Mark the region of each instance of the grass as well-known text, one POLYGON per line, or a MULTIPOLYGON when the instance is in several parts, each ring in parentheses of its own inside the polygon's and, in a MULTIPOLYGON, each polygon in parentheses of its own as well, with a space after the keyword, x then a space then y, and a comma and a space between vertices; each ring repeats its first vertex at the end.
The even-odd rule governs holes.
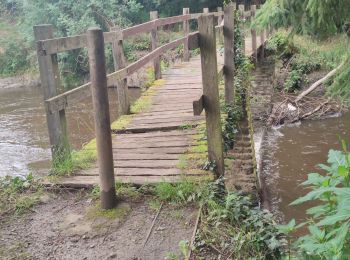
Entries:
POLYGON ((23 214, 30 210, 33 206, 39 202, 43 192, 42 188, 32 175, 33 174, 29 174, 26 178, 16 177, 12 177, 8 176, 0 179, 0 218, 10 215, 14 216, 23 214))

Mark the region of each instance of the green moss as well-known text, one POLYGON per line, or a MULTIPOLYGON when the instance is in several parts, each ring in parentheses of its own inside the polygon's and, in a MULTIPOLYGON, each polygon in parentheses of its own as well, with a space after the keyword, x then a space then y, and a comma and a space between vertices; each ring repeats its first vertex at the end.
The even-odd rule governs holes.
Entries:
POLYGON ((110 219, 121 219, 125 217, 131 210, 131 208, 129 204, 123 203, 119 204, 116 208, 107 210, 102 209, 98 200, 94 205, 88 208, 86 214, 86 218, 89 220, 94 220, 99 218, 110 219))
POLYGON ((123 115, 116 120, 117 121, 112 122, 111 127, 112 130, 121 130, 127 127, 130 122, 132 121, 133 115, 123 115))

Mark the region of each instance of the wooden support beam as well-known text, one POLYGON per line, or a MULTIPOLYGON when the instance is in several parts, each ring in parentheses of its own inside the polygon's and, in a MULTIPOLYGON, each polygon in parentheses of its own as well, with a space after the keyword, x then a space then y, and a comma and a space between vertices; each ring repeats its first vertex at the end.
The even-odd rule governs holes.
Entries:
POLYGON ((87 40, 89 57, 90 75, 91 81, 94 112, 96 139, 98 163, 100 181, 101 195, 101 207, 104 209, 110 209, 116 207, 117 201, 115 187, 114 171, 112 145, 109 108, 107 85, 104 45, 103 33, 101 29, 97 28, 90 28, 87 33, 87 40))
POLYGON ((195 116, 199 116, 202 112, 205 107, 204 106, 203 99, 204 101, 203 95, 201 95, 201 97, 197 100, 193 101, 193 111, 195 116))
POLYGON ((223 30, 224 38, 224 66, 225 88, 225 103, 230 105, 233 101, 234 93, 234 69, 235 71, 234 62, 234 14, 235 6, 232 2, 225 7, 224 12, 224 26, 223 30))
MULTIPOLYGON (((45 103, 46 116, 50 142, 53 161, 59 162, 60 160, 64 160, 64 156, 69 156, 69 147, 67 135, 67 125, 66 121, 65 110, 63 109, 51 113, 47 104, 45 103)), ((38 50, 37 56, 38 56, 39 69, 44 100, 51 98, 65 91, 60 81, 60 76, 58 67, 57 54, 42 56, 38 50)), ((51 39, 53 38, 53 29, 52 25, 38 25, 34 27, 34 34, 36 41, 51 39)))
MULTIPOLYGON (((243 22, 241 26, 242 37, 243 49, 243 53, 245 53, 245 34, 244 29, 245 31, 244 24, 243 22)), ((240 4, 239 6, 239 10, 240 18, 244 21, 245 18, 244 13, 245 8, 244 4, 240 4)))
POLYGON ((219 91, 218 86, 216 42, 214 20, 214 15, 204 15, 198 18, 199 34, 199 40, 201 52, 201 60, 203 92, 203 101, 205 105, 206 123, 208 146, 208 160, 216 163, 215 173, 216 177, 224 176, 224 167, 223 150, 220 114, 219 91))
POLYGON ((261 44, 260 59, 263 60, 265 56, 265 49, 264 51, 265 43, 265 29, 262 29, 260 33, 260 40, 261 38, 260 42, 261 44))
MULTIPOLYGON (((128 93, 127 78, 126 78, 119 80, 116 82, 117 86, 118 100, 118 104, 119 110, 118 108, 119 115, 124 115, 129 113, 130 111, 130 105, 128 93)), ((113 42, 112 47, 114 66, 115 71, 121 70, 121 69, 125 68, 126 64, 124 52, 123 47, 123 41, 119 39, 117 39, 113 42)), ((120 30, 114 27, 113 29, 116 30, 120 34, 122 34, 120 30)))
MULTIPOLYGON (((183 61, 188 62, 190 58, 190 54, 188 44, 188 35, 190 31, 189 20, 187 20, 183 22, 183 24, 184 36, 187 37, 184 43, 183 61)), ((190 9, 188 8, 183 8, 183 14, 186 15, 190 13, 190 9)))
MULTIPOLYGON (((256 64, 257 62, 257 37, 256 30, 252 28, 251 30, 252 44, 252 48, 253 56, 252 54, 253 59, 253 63, 256 64)), ((256 11, 256 5, 252 5, 251 7, 252 17, 253 18, 255 17, 256 11)))
MULTIPOLYGON (((218 39, 219 44, 223 44, 223 28, 219 28, 218 39)), ((218 26, 221 26, 223 21, 223 16, 219 15, 218 18, 218 26)), ((218 7, 217 9, 218 13, 222 13, 223 11, 222 7, 218 7)))
MULTIPOLYGON (((160 57, 156 57, 153 62, 154 64, 154 75, 156 80, 161 78, 161 72, 160 57)), ((156 49, 157 49, 158 41, 158 36, 157 27, 151 30, 151 43, 152 51, 156 49)), ((158 18, 158 11, 151 11, 150 14, 150 20, 157 20, 158 18)))

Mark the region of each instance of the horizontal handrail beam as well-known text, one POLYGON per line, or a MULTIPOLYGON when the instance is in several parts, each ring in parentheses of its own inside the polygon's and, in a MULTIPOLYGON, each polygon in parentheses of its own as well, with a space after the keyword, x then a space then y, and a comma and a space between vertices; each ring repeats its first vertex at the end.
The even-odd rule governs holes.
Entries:
MULTIPOLYGON (((175 48, 181 44, 183 44, 187 37, 183 37, 178 39, 164 45, 156 49, 135 62, 122 69, 107 75, 107 81, 108 85, 112 85, 113 83, 121 80, 132 74, 148 63, 154 59, 158 57, 167 51, 175 48)), ((48 108, 51 113, 64 109, 71 104, 84 99, 91 96, 91 92, 90 88, 92 84, 90 82, 78 87, 73 89, 49 99, 45 101, 48 106, 48 108)))
MULTIPOLYGON (((128 37, 141 33, 146 33, 158 27, 171 24, 182 22, 193 19, 197 19, 203 13, 197 13, 193 14, 189 14, 176 16, 173 17, 161 18, 127 28, 120 31, 113 31, 114 27, 112 27, 110 32, 106 32, 103 34, 105 43, 112 43, 118 40, 122 40, 128 37)), ((48 55, 59 53, 76 49, 83 48, 87 46, 87 38, 85 34, 73 36, 57 38, 53 39, 43 40, 37 42, 37 49, 39 54, 43 56, 48 55)), ((223 15, 223 12, 214 12, 209 14, 211 14, 215 16, 219 16, 223 15)))

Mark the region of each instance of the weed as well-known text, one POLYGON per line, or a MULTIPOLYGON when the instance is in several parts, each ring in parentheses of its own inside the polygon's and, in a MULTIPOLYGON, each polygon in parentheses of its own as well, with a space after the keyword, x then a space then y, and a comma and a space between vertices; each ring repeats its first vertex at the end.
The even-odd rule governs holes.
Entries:
POLYGON ((12 177, 8 176, 0 179, 0 216, 8 215, 13 213, 18 214, 22 214, 26 212, 30 209, 36 204, 40 201, 40 196, 42 195, 42 191, 41 187, 38 182, 34 178, 32 174, 30 174, 24 178, 20 177, 12 177))

